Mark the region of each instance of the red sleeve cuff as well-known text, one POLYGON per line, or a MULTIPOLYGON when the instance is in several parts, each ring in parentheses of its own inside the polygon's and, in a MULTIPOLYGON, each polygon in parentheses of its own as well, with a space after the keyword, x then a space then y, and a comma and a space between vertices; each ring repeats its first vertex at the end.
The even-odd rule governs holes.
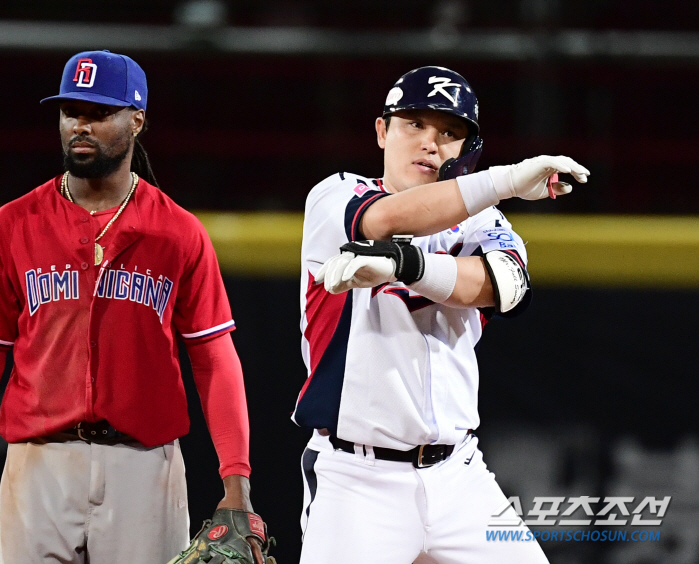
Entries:
POLYGON ((236 463, 224 465, 222 464, 219 468, 219 472, 222 479, 227 476, 234 475, 240 475, 249 478, 251 473, 250 465, 246 461, 245 463, 241 462, 242 463, 236 463))
POLYGON ((239 359, 231 338, 222 334, 220 337, 202 341, 186 342, 193 370, 195 382, 201 401, 204 414, 220 463, 219 471, 222 476, 234 474, 249 476, 250 472, 249 457, 249 429, 246 399, 242 371, 239 359))

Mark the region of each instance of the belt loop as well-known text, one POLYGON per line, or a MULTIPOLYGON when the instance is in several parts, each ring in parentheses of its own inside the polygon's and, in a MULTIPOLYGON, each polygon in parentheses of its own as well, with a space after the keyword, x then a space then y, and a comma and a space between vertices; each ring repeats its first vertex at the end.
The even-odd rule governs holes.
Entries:
POLYGON ((365 450, 363 445, 356 443, 354 443, 354 450, 355 456, 359 461, 363 461, 365 457, 365 450))
POLYGON ((376 460, 375 453, 373 447, 368 445, 364 445, 364 449, 366 454, 364 460, 365 464, 372 466, 376 466, 376 460))

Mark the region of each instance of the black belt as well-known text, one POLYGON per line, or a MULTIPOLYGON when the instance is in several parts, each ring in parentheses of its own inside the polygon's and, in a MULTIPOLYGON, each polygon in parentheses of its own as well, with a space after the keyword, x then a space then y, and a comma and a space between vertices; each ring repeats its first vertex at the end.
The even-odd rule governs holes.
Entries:
POLYGON ((53 442, 66 442, 78 439, 88 443, 109 444, 117 444, 138 442, 134 438, 117 430, 109 424, 105 419, 94 423, 86 422, 80 422, 74 427, 59 432, 54 434, 33 439, 32 442, 42 443, 53 442))
MULTIPOLYGON (((381 447, 373 447, 375 459, 403 462, 410 462, 416 468, 422 468, 429 467, 448 458, 454 450, 454 445, 427 444, 417 446, 407 451, 403 451, 381 447)), ((355 453, 355 444, 332 435, 328 438, 335 449, 350 453, 355 453)))

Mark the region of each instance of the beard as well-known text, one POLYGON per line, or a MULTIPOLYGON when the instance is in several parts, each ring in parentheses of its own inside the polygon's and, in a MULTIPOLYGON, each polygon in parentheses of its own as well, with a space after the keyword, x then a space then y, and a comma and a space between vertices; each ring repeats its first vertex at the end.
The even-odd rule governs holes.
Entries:
MULTIPOLYGON (((109 175, 118 169, 128 154, 130 148, 127 135, 115 147, 107 148, 101 144, 95 145, 97 150, 94 155, 72 154, 69 149, 64 148, 63 154, 64 168, 73 176, 79 178, 103 178, 109 175)), ((70 143, 84 140, 79 137, 72 138, 70 143)))

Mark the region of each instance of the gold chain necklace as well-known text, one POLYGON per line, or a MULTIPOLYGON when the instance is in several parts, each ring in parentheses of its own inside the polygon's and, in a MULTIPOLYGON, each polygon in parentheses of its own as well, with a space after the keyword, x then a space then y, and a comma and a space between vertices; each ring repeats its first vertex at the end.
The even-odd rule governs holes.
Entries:
MULTIPOLYGON (((136 173, 132 172, 132 182, 130 190, 126 197, 117 211, 101 232, 95 239, 95 267, 102 263, 104 256, 104 248, 96 242, 101 239, 124 210, 134 192, 138 183, 139 178, 136 173)), ((69 173, 67 170, 63 176, 61 182, 61 194, 72 203, 76 203, 75 202, 68 188, 68 179, 69 173)), ((95 213, 92 211, 91 215, 95 213)))

